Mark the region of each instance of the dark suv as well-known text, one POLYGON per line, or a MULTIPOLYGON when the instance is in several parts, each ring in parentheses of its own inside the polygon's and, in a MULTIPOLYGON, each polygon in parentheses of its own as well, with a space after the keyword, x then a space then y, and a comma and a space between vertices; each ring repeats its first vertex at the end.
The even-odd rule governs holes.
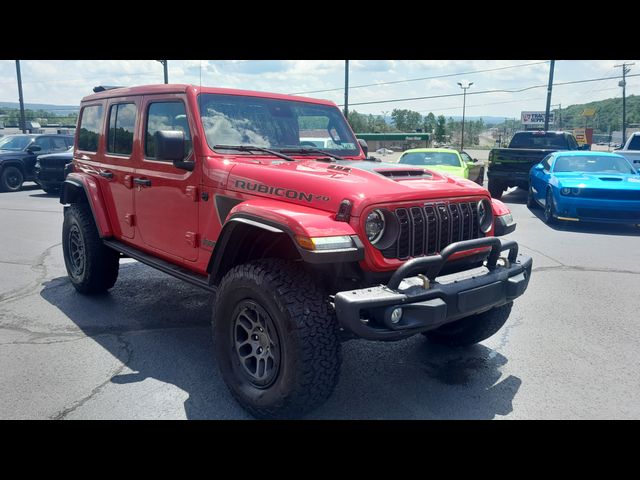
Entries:
POLYGON ((63 152, 73 146, 74 137, 69 135, 49 134, 15 134, 0 138, 0 191, 19 191, 24 181, 36 181, 35 166, 37 156, 45 154, 63 152))

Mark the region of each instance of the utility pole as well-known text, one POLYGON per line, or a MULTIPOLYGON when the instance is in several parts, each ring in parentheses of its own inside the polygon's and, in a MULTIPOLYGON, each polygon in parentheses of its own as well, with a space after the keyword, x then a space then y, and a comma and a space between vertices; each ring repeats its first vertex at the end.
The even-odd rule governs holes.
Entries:
POLYGON ((631 65, 635 65, 635 63, 624 63, 620 65, 615 65, 613 68, 622 67, 622 81, 618 84, 623 88, 622 103, 623 108, 622 119, 622 141, 621 145, 625 146, 626 140, 626 74, 629 73, 631 65))
POLYGON ((349 60, 345 60, 345 88, 344 99, 345 97, 344 104, 344 112, 345 118, 349 119, 348 118, 348 102, 349 80, 349 60))
POLYGON ((472 84, 473 86, 473 82, 464 82, 464 85, 462 82, 458 82, 458 84, 463 90, 463 113, 462 124, 461 141, 461 145, 460 149, 461 153, 463 151, 464 139, 465 112, 466 108, 466 91, 472 84))
POLYGON ((163 65, 164 69, 164 84, 168 84, 168 61, 166 60, 156 60, 159 62, 163 65))
POLYGON ((549 118, 551 97, 552 93, 553 79, 554 72, 555 60, 551 60, 550 66, 549 77, 548 87, 547 94, 546 111, 545 116, 544 131, 548 131, 549 118))
POLYGON ((23 96, 21 76, 20 65, 20 61, 16 59, 16 67, 18 87, 19 98, 20 114, 20 123, 19 127, 22 131, 22 133, 27 133, 26 130, 25 117, 23 96))

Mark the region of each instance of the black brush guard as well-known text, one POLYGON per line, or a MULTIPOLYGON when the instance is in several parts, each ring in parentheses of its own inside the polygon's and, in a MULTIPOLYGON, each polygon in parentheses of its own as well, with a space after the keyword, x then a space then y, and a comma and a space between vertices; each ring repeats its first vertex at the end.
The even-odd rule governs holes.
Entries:
POLYGON ((518 254, 518 244, 513 241, 502 241, 494 236, 458 242, 449 245, 438 255, 409 260, 393 274, 387 285, 340 292, 335 295, 334 302, 337 318, 341 326, 359 337, 371 340, 399 340, 421 332, 434 329, 446 324, 505 304, 522 295, 527 288, 532 268, 532 258, 518 254), (488 271, 461 272, 446 283, 435 282, 436 278, 451 255, 455 253, 483 247, 491 247, 485 266, 488 271), (421 285, 412 285, 402 290, 398 289, 402 281, 418 275, 421 285), (401 320, 394 323, 391 313, 398 308, 402 308, 401 320), (500 253, 509 250, 508 257, 500 259, 500 253))

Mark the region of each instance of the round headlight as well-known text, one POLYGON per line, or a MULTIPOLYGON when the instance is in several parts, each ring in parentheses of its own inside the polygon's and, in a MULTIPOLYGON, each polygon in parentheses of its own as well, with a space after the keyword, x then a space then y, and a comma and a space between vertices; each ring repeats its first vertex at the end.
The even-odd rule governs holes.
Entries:
POLYGON ((381 238, 384 232, 385 224, 384 215, 378 210, 374 210, 367 216, 365 224, 365 232, 369 241, 374 244, 381 238))
POLYGON ((579 195, 580 191, 580 188, 571 188, 571 193, 574 195, 579 195))
POLYGON ((571 189, 566 187, 563 187, 561 190, 561 194, 564 195, 569 195, 571 193, 571 189))
POLYGON ((488 200, 484 199, 478 203, 478 222, 480 230, 484 233, 488 233, 491 228, 493 223, 493 218, 492 205, 488 200))

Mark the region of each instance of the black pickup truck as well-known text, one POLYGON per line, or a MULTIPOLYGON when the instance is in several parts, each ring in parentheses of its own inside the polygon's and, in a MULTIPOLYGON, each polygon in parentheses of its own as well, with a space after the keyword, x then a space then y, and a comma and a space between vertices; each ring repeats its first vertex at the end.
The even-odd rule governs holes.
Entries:
POLYGON ((53 134, 17 134, 0 137, 0 191, 9 192, 19 191, 24 181, 36 181, 35 163, 36 164, 37 155, 64 152, 74 145, 74 137, 69 135, 53 134))
POLYGON ((488 190, 493 198, 501 198, 503 191, 510 187, 517 186, 526 190, 529 186, 529 172, 532 166, 540 162, 544 157, 553 152, 561 150, 577 150, 581 149, 573 135, 568 132, 544 131, 521 131, 514 134, 508 148, 504 149, 492 149, 489 154, 488 169, 488 190))

